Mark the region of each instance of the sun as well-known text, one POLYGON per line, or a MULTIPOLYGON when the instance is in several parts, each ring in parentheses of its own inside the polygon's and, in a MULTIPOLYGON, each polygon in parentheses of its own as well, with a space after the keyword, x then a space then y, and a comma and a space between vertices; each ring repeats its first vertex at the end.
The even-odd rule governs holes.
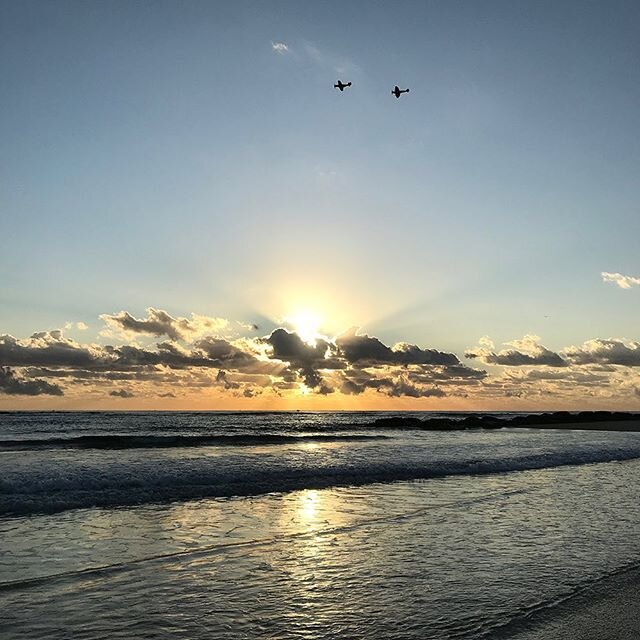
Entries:
POLYGON ((292 328, 303 341, 311 345, 315 345, 318 339, 323 337, 320 331, 323 321, 322 316, 316 312, 308 309, 303 309, 289 315, 284 318, 285 322, 292 328))

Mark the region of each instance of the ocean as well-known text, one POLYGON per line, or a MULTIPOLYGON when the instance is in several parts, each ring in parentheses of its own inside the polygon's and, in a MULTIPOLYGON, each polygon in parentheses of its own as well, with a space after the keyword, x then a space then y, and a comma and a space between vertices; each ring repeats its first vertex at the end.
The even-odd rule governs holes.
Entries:
POLYGON ((309 638, 472 639, 508 637, 541 612, 567 603, 601 581, 640 566, 640 433, 546 429, 427 431, 371 428, 378 413, 64 413, 0 413, 0 633, 4 639, 201 638, 309 638))

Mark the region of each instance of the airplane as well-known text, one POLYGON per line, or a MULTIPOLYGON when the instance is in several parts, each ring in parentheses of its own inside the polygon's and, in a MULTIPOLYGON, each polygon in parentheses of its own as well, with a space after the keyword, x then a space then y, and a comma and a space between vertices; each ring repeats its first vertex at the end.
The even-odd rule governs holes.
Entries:
POLYGON ((406 93, 407 93, 411 90, 409 88, 402 90, 396 85, 392 91, 392 95, 395 95, 396 98, 399 98, 401 94, 406 93))
POLYGON ((351 82, 343 83, 340 79, 339 81, 338 79, 337 84, 334 84, 334 88, 338 88, 341 92, 347 87, 351 87, 352 83, 351 82))

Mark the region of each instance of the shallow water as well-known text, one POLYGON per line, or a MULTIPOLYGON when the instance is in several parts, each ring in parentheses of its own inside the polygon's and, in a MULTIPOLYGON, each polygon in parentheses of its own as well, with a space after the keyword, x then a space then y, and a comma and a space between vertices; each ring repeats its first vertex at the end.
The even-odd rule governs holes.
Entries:
MULTIPOLYGON (((345 486, 339 473, 331 486, 273 493, 270 483, 244 497, 208 497, 200 500, 162 502, 104 508, 62 509, 52 514, 6 515, 0 519, 0 630, 5 638, 372 638, 484 638, 537 609, 555 604, 598 578, 640 561, 640 438, 635 434, 544 431, 517 431, 408 434, 388 431, 389 440, 307 443, 260 447, 151 450, 119 451, 40 451, 3 453, 3 490, 8 478, 24 477, 31 495, 50 496, 57 491, 66 499, 91 469, 100 470, 103 485, 127 479, 133 489, 157 480, 160 468, 174 482, 202 475, 228 483, 229 468, 271 479, 297 472, 296 478, 331 478, 337 471, 360 472, 368 466, 393 471, 389 481, 345 486), (394 479, 402 470, 424 468, 428 478, 408 481, 394 479), (518 464, 525 470, 505 473, 518 464), (450 472, 435 478, 435 470, 450 472), (627 461, 592 462, 617 458, 627 461)), ((99 496, 105 487, 93 484, 83 494, 99 496)))

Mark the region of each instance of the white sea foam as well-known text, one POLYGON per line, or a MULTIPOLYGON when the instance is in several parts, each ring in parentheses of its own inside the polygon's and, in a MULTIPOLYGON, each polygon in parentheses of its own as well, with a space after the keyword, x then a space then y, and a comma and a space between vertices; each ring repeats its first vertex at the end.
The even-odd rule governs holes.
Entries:
POLYGON ((494 474, 525 470, 640 458, 640 437, 636 434, 599 434, 520 431, 493 433, 443 433, 399 434, 382 441, 314 441, 276 446, 246 446, 241 448, 214 447, 162 450, 39 451, 3 453, 3 476, 0 480, 0 514, 50 513, 84 507, 109 507, 198 498, 261 494, 307 488, 318 488, 441 477, 451 475, 494 474))

